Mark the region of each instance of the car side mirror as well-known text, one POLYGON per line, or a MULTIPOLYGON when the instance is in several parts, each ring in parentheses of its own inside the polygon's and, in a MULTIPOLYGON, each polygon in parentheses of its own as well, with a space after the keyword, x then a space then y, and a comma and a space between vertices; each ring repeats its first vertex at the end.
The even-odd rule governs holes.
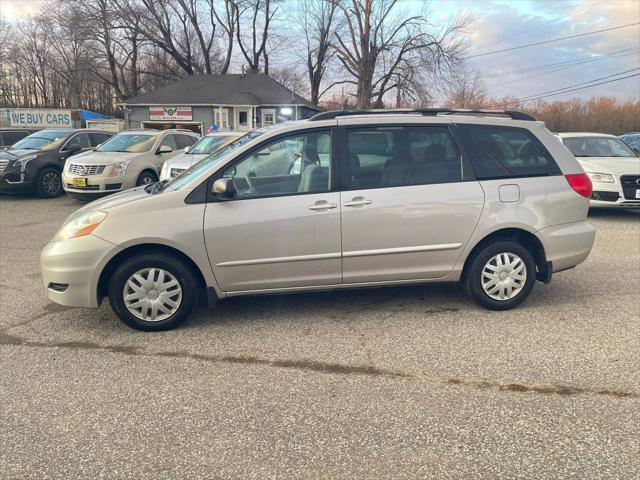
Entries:
POLYGON ((170 146, 166 145, 163 145, 159 147, 156 153, 159 154, 169 153, 173 152, 173 150, 170 146))
POLYGON ((213 183, 212 191, 218 198, 223 199, 229 199, 234 198, 236 194, 236 190, 232 178, 220 178, 213 183))
POLYGON ((191 147, 189 146, 188 146, 184 148, 184 153, 188 153, 191 147))

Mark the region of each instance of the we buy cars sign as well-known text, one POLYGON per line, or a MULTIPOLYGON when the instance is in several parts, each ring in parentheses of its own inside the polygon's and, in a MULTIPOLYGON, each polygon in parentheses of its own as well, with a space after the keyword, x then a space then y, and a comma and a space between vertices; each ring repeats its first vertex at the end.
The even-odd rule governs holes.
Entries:
MULTIPOLYGON (((6 116, 8 115, 9 125, 15 127, 51 128, 72 127, 77 123, 74 113, 70 110, 46 109, 8 109, 6 116)), ((75 116, 79 119, 79 114, 75 116)))
POLYGON ((192 120, 192 107, 172 106, 165 106, 163 107, 149 107, 149 114, 150 120, 192 120))

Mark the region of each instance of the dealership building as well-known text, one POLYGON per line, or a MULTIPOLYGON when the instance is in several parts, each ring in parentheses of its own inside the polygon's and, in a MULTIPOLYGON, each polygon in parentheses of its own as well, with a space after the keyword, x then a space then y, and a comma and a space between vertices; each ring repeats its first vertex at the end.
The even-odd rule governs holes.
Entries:
POLYGON ((195 75, 186 77, 169 85, 144 95, 130 98, 120 104, 123 109, 126 127, 130 129, 147 128, 180 128, 189 129, 205 135, 211 126, 215 125, 222 131, 244 131, 285 121, 307 118, 318 111, 311 103, 265 74, 218 74, 216 75, 195 75))

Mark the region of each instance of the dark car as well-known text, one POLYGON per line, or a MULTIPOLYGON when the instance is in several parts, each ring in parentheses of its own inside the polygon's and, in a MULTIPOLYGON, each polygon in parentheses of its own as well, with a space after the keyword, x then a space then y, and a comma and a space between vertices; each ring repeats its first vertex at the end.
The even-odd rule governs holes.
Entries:
POLYGON ((36 132, 15 143, 10 149, 0 152, 0 193, 34 193, 38 196, 46 198, 55 197, 64 194, 61 176, 67 158, 78 153, 94 148, 114 135, 113 133, 95 130, 81 129, 49 129, 36 132))
POLYGON ((0 128, 0 150, 3 150, 9 148, 14 144, 20 140, 33 133, 38 131, 34 129, 18 128, 9 127, 11 128, 0 128))

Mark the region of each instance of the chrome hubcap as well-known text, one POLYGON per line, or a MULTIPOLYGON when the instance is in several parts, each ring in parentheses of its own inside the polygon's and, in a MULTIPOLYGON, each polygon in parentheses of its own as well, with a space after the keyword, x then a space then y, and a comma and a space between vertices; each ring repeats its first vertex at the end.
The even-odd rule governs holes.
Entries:
POLYGON ((481 285, 485 293, 491 298, 495 300, 508 300, 514 298, 524 287, 527 277, 527 270, 524 261, 518 256, 512 253, 504 252, 494 256, 487 262, 483 268, 481 276, 481 285))
POLYGON ((164 320, 172 316, 180 306, 182 298, 182 289, 175 276, 165 270, 158 268, 146 268, 136 272, 128 279, 123 290, 123 297, 125 305, 131 313, 142 320, 155 322, 164 320))
POLYGON ((58 175, 52 172, 48 172, 50 173, 45 174, 42 180, 44 189, 47 193, 54 194, 60 190, 61 186, 61 181, 58 175))
POLYGON ((141 181, 141 185, 148 185, 154 183, 154 179, 152 177, 148 176, 144 176, 141 181))

